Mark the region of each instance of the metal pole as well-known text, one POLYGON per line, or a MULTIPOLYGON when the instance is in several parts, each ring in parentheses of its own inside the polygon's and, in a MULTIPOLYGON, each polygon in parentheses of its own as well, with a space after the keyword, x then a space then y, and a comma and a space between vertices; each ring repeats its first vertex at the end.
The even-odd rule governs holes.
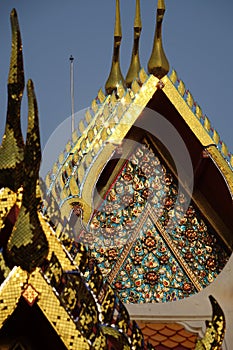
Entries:
POLYGON ((72 55, 70 57, 70 84, 71 102, 71 137, 75 129, 74 116, 74 70, 73 63, 74 59, 72 55))

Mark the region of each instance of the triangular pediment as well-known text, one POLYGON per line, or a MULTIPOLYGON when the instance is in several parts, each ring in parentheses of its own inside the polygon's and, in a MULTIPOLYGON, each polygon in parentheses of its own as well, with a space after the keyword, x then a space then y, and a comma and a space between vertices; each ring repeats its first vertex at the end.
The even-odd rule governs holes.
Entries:
POLYGON ((201 290, 214 280, 223 268, 229 257, 228 253, 217 234, 211 226, 204 214, 193 200, 184 190, 175 175, 150 141, 145 139, 133 150, 118 173, 112 176, 113 180, 105 194, 103 200, 91 221, 88 235, 81 237, 89 246, 107 280, 117 289, 123 301, 127 303, 164 302, 170 300, 182 299, 201 290))

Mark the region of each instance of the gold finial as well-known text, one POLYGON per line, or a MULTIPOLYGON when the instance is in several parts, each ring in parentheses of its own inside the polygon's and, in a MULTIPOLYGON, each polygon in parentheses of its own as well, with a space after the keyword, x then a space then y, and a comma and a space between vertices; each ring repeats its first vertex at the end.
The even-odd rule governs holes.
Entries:
POLYGON ((120 10, 120 5, 119 0, 116 0, 116 11, 115 24, 114 37, 118 37, 121 41, 122 35, 121 25, 120 10))
POLYGON ((114 46, 112 62, 111 70, 107 81, 105 85, 106 93, 110 94, 114 91, 116 91, 118 84, 121 83, 124 85, 124 79, 121 72, 120 65, 120 57, 119 59, 120 51, 120 47, 122 35, 121 28, 120 11, 120 7, 119 0, 116 0, 116 17, 115 21, 114 40, 114 46))
POLYGON ((139 55, 139 41, 142 28, 140 10, 140 0, 136 0, 136 10, 134 24, 134 42, 132 54, 131 62, 126 78, 126 83, 127 87, 130 87, 134 79, 138 79, 139 72, 141 68, 140 60, 139 55))
POLYGON ((150 59, 148 63, 148 71, 155 76, 160 79, 168 73, 169 69, 169 63, 164 52, 162 42, 162 23, 165 11, 165 5, 164 0, 158 0, 157 13, 156 25, 156 29, 154 39, 154 43, 152 53, 150 59))
POLYGON ((8 80, 8 105, 6 123, 2 144, 0 147, 0 187, 4 186, 16 191, 22 184, 22 165, 24 146, 20 123, 20 113, 21 103, 24 87, 24 77, 23 64, 22 45, 20 32, 16 10, 12 9, 10 17, 11 21, 12 37, 11 59, 8 80))
POLYGON ((31 80, 29 80, 27 85, 28 103, 28 125, 27 136, 24 155, 24 171, 23 192, 22 205, 20 209, 18 218, 13 229, 7 244, 7 260, 10 265, 16 265, 20 266, 27 271, 31 272, 44 261, 48 253, 48 243, 39 218, 38 214, 40 198, 38 198, 37 190, 39 175, 39 171, 41 155, 38 115, 37 104, 34 92, 33 84, 31 80))
POLYGON ((138 28, 139 30, 139 32, 141 32, 142 26, 141 20, 140 5, 140 0, 136 0, 136 8, 135 17, 134 24, 134 28, 138 28))

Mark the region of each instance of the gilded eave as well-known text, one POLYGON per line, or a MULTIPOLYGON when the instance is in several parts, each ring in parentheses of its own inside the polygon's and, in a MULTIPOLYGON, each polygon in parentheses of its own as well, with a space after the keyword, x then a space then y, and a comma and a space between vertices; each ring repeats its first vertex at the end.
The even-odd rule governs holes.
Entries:
MULTIPOLYGON (((42 275, 39 268, 29 275, 28 273, 19 267, 15 267, 11 272, 0 288, 0 329, 3 325, 16 309, 20 299, 29 285, 38 295, 37 304, 45 316, 53 327, 68 349, 90 349, 86 339, 81 334, 65 309, 60 303, 53 290, 48 284, 42 275), (69 345, 72 341, 73 346, 69 345)), ((32 297, 31 293, 30 297, 32 297)))
POLYGON ((125 136, 137 119, 157 89, 158 79, 152 75, 148 77, 143 69, 139 72, 140 85, 134 81, 130 90, 125 90, 122 85, 118 85, 117 98, 114 92, 106 98, 100 90, 97 98, 92 102, 90 110, 86 111, 85 120, 81 120, 78 127, 79 137, 74 133, 72 137, 73 145, 69 142, 64 153, 63 151, 54 165, 52 170, 46 177, 47 194, 53 196, 57 202, 61 210, 62 217, 69 217, 72 202, 78 202, 83 207, 84 217, 84 222, 88 222, 92 213, 92 193, 94 186, 104 167, 116 148, 120 145, 125 136), (66 172, 67 178, 63 179, 66 172))
POLYGON ((194 101, 190 92, 186 90, 184 83, 180 79, 176 88, 176 84, 178 80, 175 71, 173 71, 170 76, 166 76, 161 79, 164 84, 163 91, 167 97, 179 113, 181 117, 199 141, 203 148, 207 149, 211 157, 221 173, 224 177, 232 197, 233 197, 233 156, 229 153, 226 145, 220 141, 217 131, 212 128, 208 117, 202 115, 202 112, 200 108, 194 101), (203 125, 201 122, 203 119, 203 125))
POLYGON ((190 92, 186 90, 184 83, 177 79, 175 71, 159 80, 152 75, 148 76, 142 68, 139 75, 140 85, 135 80, 132 84, 131 89, 124 89, 122 85, 118 85, 117 99, 115 93, 105 96, 101 89, 96 99, 92 101, 91 108, 86 112, 85 121, 81 120, 79 124, 79 131, 80 135, 78 138, 77 131, 73 134, 72 141, 67 144, 65 152, 61 153, 51 172, 47 175, 46 182, 48 194, 54 197, 60 207, 62 216, 68 218, 71 211, 71 203, 78 202, 83 210, 83 220, 87 224, 93 212, 93 191, 103 169, 136 121, 159 88, 175 108, 181 118, 213 160, 216 166, 224 178, 232 197, 233 195, 233 156, 228 154, 229 153, 225 144, 221 142, 217 132, 211 127, 209 119, 203 116, 201 109, 194 101, 190 92), (67 178, 63 179, 66 172, 67 178))
POLYGON ((0 290, 0 328, 1 328, 8 317, 12 314, 15 309, 23 291, 24 285, 26 284, 28 275, 27 276, 27 272, 23 270, 19 267, 14 267, 11 271, 8 276, 2 284, 1 283, 0 290))
MULTIPOLYGON (((90 347, 86 339, 77 328, 65 307, 60 302, 53 288, 42 272, 40 268, 36 268, 32 273, 28 273, 20 267, 14 267, 0 287, 0 329, 17 307, 21 297, 24 297, 28 302, 25 291, 27 290, 28 286, 32 287, 37 295, 36 302, 39 307, 58 335, 62 340, 68 349, 89 349, 90 347)), ((52 229, 40 214, 39 217, 44 231, 49 244, 49 251, 48 260, 51 260, 52 254, 55 254, 63 270, 76 270, 76 265, 68 257, 60 242, 59 242, 52 229)))

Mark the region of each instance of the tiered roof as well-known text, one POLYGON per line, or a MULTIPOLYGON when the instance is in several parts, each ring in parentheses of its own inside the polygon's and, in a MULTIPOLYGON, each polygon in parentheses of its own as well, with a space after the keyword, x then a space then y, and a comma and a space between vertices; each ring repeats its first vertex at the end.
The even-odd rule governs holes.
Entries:
MULTIPOLYGON (((46 196, 42 214, 38 177, 40 157, 40 145, 37 107, 32 80, 27 83, 29 109, 27 139, 24 145, 20 125, 20 108, 24 85, 24 79, 22 57, 22 46, 16 12, 13 10, 11 15, 12 27, 12 54, 8 84, 8 107, 6 129, 0 151, 0 239, 1 248, 0 257, 0 284, 0 341, 5 342, 7 334, 13 334, 12 347, 24 348, 17 332, 8 333, 10 329, 17 329, 17 322, 26 315, 36 315, 37 320, 41 319, 43 324, 48 331, 48 343, 40 345, 48 347, 55 338, 60 349, 141 349, 152 348, 144 339, 143 335, 135 322, 130 322, 129 314, 110 284, 103 277, 95 261, 82 243, 75 242, 69 224, 70 213, 73 208, 81 219, 82 233, 87 234, 86 228, 93 215, 93 206, 92 191, 106 164, 114 152, 119 150, 124 139, 147 105, 155 102, 160 97, 167 99, 179 115, 180 120, 192 131, 200 144, 214 161, 232 192, 232 170, 209 138, 207 121, 204 128, 194 114, 190 94, 186 93, 184 101, 179 86, 177 90, 173 72, 170 78, 165 75, 168 69, 166 61, 163 55, 156 61, 157 69, 149 68, 153 74, 148 75, 141 68, 138 76, 133 80, 130 88, 126 89, 121 77, 106 90, 111 93, 106 95, 101 90, 79 125, 80 136, 75 132, 51 172, 46 179, 46 196), (152 75, 159 71, 159 77, 152 75)), ((211 344, 217 348, 222 342, 225 329, 224 313, 212 297, 213 319, 208 325, 205 338, 197 343, 196 349, 202 349, 204 344, 211 344)), ((165 8, 163 1, 159 1, 154 51, 161 52, 161 24, 165 8)), ((119 48, 120 39, 119 14, 119 4, 117 0, 117 24, 115 34, 114 49, 119 48)), ((228 229, 222 238, 230 250, 231 247, 230 234, 228 229)), ((24 336, 32 343, 38 341, 38 333, 32 336, 25 333, 24 336)), ((140 30, 139 19, 135 26, 137 34, 140 30)), ((136 19, 139 11, 139 2, 137 2, 136 19)), ((113 60, 117 60, 117 54, 114 50, 113 60)), ((223 196, 226 190, 223 186, 223 196)))

